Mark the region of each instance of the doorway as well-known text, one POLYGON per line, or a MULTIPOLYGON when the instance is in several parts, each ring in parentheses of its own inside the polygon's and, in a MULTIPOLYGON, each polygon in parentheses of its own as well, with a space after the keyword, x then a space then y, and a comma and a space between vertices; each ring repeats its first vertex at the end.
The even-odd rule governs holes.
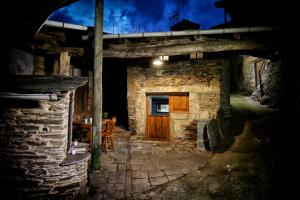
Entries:
POLYGON ((146 105, 147 109, 147 131, 146 129, 147 135, 147 139, 150 140, 169 140, 170 131, 169 118, 169 98, 168 96, 160 95, 150 95, 152 96, 147 96, 147 101, 146 105))
POLYGON ((180 93, 147 93, 146 96, 146 138, 149 140, 170 140, 170 113, 184 113, 188 112, 189 108, 189 94, 185 92, 180 93))

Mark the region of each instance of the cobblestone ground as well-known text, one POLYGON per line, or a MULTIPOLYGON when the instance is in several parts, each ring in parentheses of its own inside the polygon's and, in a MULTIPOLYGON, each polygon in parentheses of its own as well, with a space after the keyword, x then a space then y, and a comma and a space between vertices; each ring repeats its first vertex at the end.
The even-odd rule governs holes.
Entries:
MULTIPOLYGON (((282 141, 281 137, 283 130, 280 123, 281 119, 276 110, 272 110, 253 101, 249 98, 235 95, 231 98, 232 112, 232 126, 231 131, 228 136, 235 137, 230 146, 223 152, 216 153, 209 159, 209 163, 204 167, 197 170, 193 170, 185 176, 139 195, 134 199, 169 200, 180 200, 184 199, 195 200, 267 200, 294 199, 289 197, 289 192, 283 192, 281 178, 286 171, 281 168, 282 163, 280 156, 282 141)), ((287 191, 291 191, 289 187, 287 191)))
POLYGON ((231 121, 233 125, 229 134, 233 138, 227 147, 226 151, 211 155, 206 152, 201 152, 196 149, 193 143, 183 142, 179 143, 155 142, 142 141, 129 136, 128 132, 118 130, 118 141, 116 152, 102 153, 102 169, 91 174, 89 199, 132 199, 136 200, 145 199, 157 200, 164 199, 180 200, 184 199, 203 200, 270 200, 281 199, 280 177, 282 172, 280 168, 280 145, 282 130, 280 123, 281 119, 276 110, 271 110, 252 101, 251 99, 236 95, 231 97, 232 113, 231 121))
POLYGON ((163 185, 183 177, 199 168, 203 167, 207 164, 208 160, 211 155, 205 152, 201 152, 195 148, 195 142, 182 142, 178 143, 141 141, 130 137, 130 133, 118 128, 116 131, 117 137, 116 151, 112 152, 103 153, 101 158, 102 164, 101 170, 94 171, 90 175, 90 190, 88 199, 92 200, 97 199, 143 199, 143 194, 147 193, 151 195, 151 191, 163 185))

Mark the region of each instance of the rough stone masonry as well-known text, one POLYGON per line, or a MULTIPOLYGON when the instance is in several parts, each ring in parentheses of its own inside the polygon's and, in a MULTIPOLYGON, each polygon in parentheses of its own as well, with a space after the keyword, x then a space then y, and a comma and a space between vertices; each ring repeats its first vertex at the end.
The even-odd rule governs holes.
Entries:
POLYGON ((87 169, 88 165, 87 160, 69 165, 62 165, 67 155, 68 127, 69 93, 62 93, 62 100, 54 101, 48 101, 44 100, 40 101, 18 100, 1 100, 0 125, 0 170, 1 176, 0 185, 0 190, 1 194, 9 193, 9 195, 18 198, 42 198, 46 196, 48 198, 60 197, 73 198, 84 191, 87 183, 87 169))
MULTIPOLYGON (((127 81, 128 89, 128 103, 129 125, 130 130, 143 137, 145 136, 146 116, 146 93, 154 93, 158 92, 162 93, 175 92, 189 92, 189 113, 170 113, 170 139, 181 139, 185 137, 185 130, 196 121, 203 120, 207 121, 216 117, 219 109, 221 109, 221 92, 222 88, 221 81, 222 65, 216 61, 208 60, 201 60, 197 61, 192 61, 178 62, 171 64, 166 64, 163 68, 159 68, 140 66, 134 66, 128 67, 128 77, 127 81)), ((196 125, 195 126, 194 134, 197 134, 196 125)))

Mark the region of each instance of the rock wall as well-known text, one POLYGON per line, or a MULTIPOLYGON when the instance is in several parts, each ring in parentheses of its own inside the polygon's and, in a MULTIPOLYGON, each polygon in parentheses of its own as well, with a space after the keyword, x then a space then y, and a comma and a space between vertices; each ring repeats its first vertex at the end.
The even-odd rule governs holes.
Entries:
POLYGON ((13 47, 9 47, 7 72, 5 72, 11 75, 31 75, 33 74, 34 62, 34 57, 32 53, 29 53, 24 50, 17 48, 13 47))
POLYGON ((230 72, 231 62, 227 59, 222 59, 222 66, 220 84, 221 105, 222 105, 221 110, 222 111, 218 114, 221 115, 222 115, 222 117, 228 118, 231 116, 230 97, 230 78, 231 80, 230 72))
MULTIPOLYGON (((271 60, 267 60, 266 64, 261 77, 262 83, 262 99, 260 100, 264 100, 268 101, 266 102, 269 106, 274 107, 282 106, 282 97, 284 84, 283 83, 283 69, 284 65, 283 60, 279 59, 275 59, 271 60)), ((261 101, 261 103, 265 103, 263 102, 261 101)))
POLYGON ((270 58, 270 59, 256 57, 250 56, 243 56, 243 61, 242 68, 243 74, 242 83, 240 86, 241 90, 247 94, 250 95, 256 100, 261 102, 261 104, 267 104, 270 106, 275 107, 282 106, 282 97, 284 84, 283 83, 283 69, 285 64, 283 59, 279 57, 270 58), (254 66, 256 62, 257 71, 255 76, 255 68, 254 66))
POLYGON ((0 163, 0 188, 1 194, 7 194, 13 199, 30 199, 34 198, 43 199, 66 197, 68 199, 74 198, 85 191, 87 180, 87 160, 69 165, 61 165, 67 156, 68 130, 69 93, 64 93, 62 100, 55 101, 6 100, 1 99, 0 116, 0 163))
POLYGON ((128 67, 128 103, 129 129, 142 137, 145 137, 146 116, 146 93, 165 92, 189 92, 189 113, 170 113, 170 139, 183 139, 191 134, 187 132, 192 130, 195 135, 197 134, 197 126, 195 121, 200 120, 207 120, 216 118, 218 110, 221 108, 220 93, 221 64, 214 61, 204 61, 188 61, 165 65, 163 68, 147 68, 139 66, 134 66, 128 67))
POLYGON ((242 65, 243 71, 242 69, 243 74, 242 87, 241 85, 243 92, 244 92, 249 95, 250 95, 256 90, 255 79, 254 61, 258 58, 255 57, 249 56, 242 56, 243 60, 243 67, 242 65))

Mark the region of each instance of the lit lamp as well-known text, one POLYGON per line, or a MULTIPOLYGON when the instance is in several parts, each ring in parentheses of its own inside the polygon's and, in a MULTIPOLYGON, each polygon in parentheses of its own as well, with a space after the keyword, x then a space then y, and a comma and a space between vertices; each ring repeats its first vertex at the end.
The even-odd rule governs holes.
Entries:
POLYGON ((153 60, 153 65, 158 66, 162 65, 163 63, 163 61, 161 59, 157 58, 153 60))
POLYGON ((158 66, 162 65, 163 63, 163 61, 168 61, 169 60, 169 56, 159 56, 159 57, 153 60, 153 65, 158 66))

